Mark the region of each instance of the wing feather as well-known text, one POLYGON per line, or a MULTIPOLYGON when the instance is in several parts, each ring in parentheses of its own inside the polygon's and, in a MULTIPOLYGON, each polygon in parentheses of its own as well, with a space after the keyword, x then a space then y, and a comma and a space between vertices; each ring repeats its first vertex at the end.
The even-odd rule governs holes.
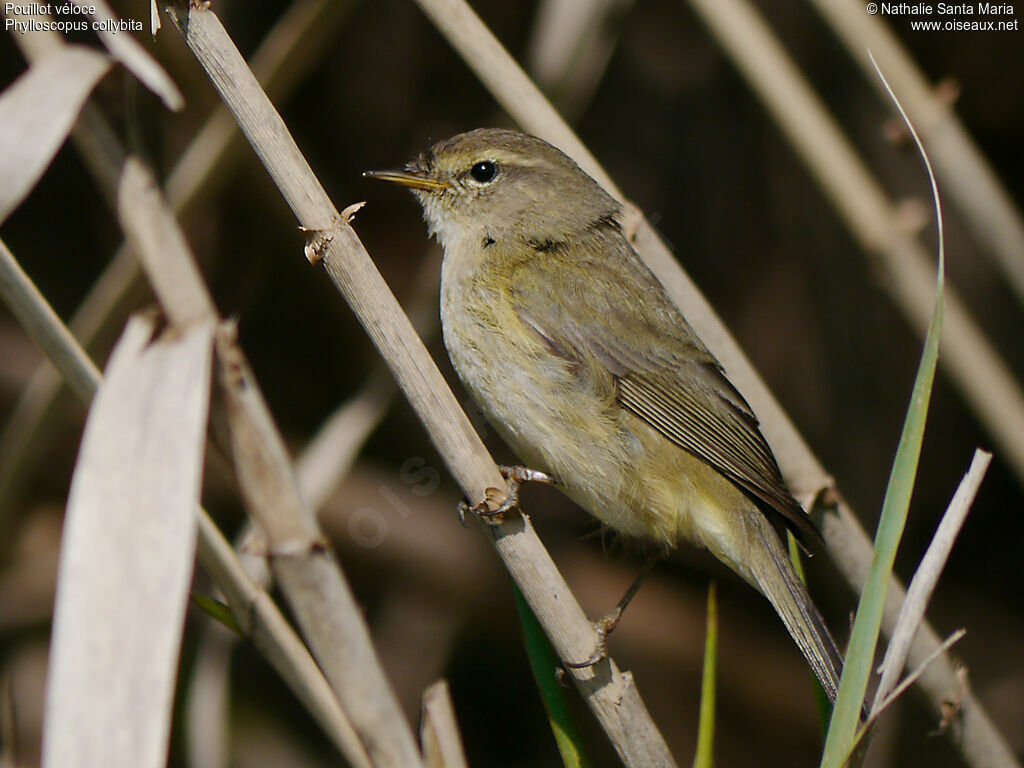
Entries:
POLYGON ((721 366, 701 341, 626 240, 615 228, 594 230, 570 243, 557 244, 564 258, 550 259, 545 252, 522 264, 514 278, 514 307, 523 321, 545 339, 552 352, 577 362, 595 359, 614 375, 620 404, 683 449, 705 461, 763 504, 779 513, 794 532, 821 537, 786 487, 775 459, 747 402, 727 379, 721 366), (617 249, 626 267, 624 281, 621 267, 614 270, 607 254, 610 249, 617 249), (606 254, 600 258, 592 258, 596 251, 606 254))

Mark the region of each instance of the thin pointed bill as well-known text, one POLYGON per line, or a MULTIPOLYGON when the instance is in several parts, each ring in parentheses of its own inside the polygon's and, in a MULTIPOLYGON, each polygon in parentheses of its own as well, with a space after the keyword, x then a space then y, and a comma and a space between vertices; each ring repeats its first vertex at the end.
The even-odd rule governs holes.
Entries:
POLYGON ((362 175, 366 177, 381 180, 424 191, 440 191, 450 188, 446 182, 423 176, 421 172, 406 170, 384 170, 380 171, 367 171, 362 175))

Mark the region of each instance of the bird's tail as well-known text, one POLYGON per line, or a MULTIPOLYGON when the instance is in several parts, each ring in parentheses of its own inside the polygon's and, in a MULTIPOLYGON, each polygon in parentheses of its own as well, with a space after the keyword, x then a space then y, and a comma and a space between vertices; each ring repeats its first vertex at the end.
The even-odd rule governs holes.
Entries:
POLYGON ((820 614, 811 599, 805 587, 796 574, 778 536, 767 521, 762 517, 763 536, 759 537, 764 544, 765 556, 751 557, 752 574, 761 590, 773 605, 822 686, 830 701, 835 702, 843 666, 843 660, 820 614))

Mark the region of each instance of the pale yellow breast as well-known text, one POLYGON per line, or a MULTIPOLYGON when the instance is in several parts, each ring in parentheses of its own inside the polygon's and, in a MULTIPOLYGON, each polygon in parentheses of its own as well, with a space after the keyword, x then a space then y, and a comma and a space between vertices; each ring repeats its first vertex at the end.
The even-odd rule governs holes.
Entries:
POLYGON ((446 262, 442 277, 441 314, 444 339, 455 370, 492 425, 527 466, 552 473, 569 496, 605 524, 627 535, 650 539, 671 547, 684 539, 712 547, 716 556, 731 564, 741 559, 737 547, 729 543, 727 517, 751 502, 727 480, 698 459, 687 454, 616 402, 613 377, 593 361, 570 362, 556 355, 537 332, 523 323, 508 299, 508 293, 481 282, 471 269, 451 269, 446 262))

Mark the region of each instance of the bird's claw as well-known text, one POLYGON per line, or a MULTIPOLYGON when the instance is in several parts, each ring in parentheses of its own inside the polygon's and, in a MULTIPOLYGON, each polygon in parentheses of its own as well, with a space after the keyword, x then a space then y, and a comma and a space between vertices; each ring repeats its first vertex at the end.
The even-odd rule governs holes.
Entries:
POLYGON ((519 486, 525 482, 536 482, 548 484, 556 484, 555 478, 546 473, 525 467, 500 465, 499 469, 507 484, 505 491, 494 487, 485 488, 483 501, 471 506, 465 501, 459 501, 458 510, 460 523, 466 527, 466 513, 470 512, 486 520, 496 519, 518 506, 519 494, 519 486))
POLYGON ((514 484, 518 490, 518 484, 528 482, 533 482, 551 485, 558 485, 557 480, 550 474, 523 466, 519 465, 499 465, 499 470, 504 478, 508 481, 510 485, 514 484))
POLYGON ((594 623, 593 627, 597 636, 597 642, 594 652, 585 660, 581 662, 566 662, 564 666, 573 669, 584 669, 595 665, 606 659, 608 655, 607 646, 608 637, 618 624, 623 612, 622 608, 617 608, 594 623))
POLYGON ((464 527, 468 527, 466 520, 467 513, 472 513, 485 519, 497 518, 518 505, 518 487, 510 483, 508 489, 503 494, 500 489, 492 487, 485 489, 485 497, 483 501, 471 506, 464 500, 459 502, 458 507, 459 520, 464 527), (504 495, 504 501, 498 500, 504 495))

